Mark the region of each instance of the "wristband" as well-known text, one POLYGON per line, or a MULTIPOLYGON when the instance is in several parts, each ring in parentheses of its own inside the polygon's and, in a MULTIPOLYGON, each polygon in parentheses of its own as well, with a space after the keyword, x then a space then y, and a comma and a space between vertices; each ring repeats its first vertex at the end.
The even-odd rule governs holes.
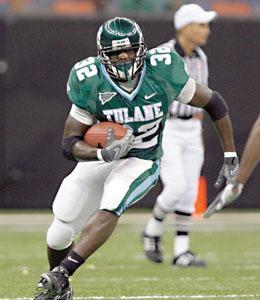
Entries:
POLYGON ((224 152, 224 156, 225 158, 232 157, 237 157, 237 153, 235 152, 224 152))
POLYGON ((83 140, 82 136, 71 136, 64 138, 62 142, 62 147, 63 155, 68 159, 73 161, 77 161, 74 157, 73 152, 73 148, 76 143, 83 140))
POLYGON ((101 151, 101 149, 97 149, 97 156, 98 160, 103 161, 104 161, 101 151))

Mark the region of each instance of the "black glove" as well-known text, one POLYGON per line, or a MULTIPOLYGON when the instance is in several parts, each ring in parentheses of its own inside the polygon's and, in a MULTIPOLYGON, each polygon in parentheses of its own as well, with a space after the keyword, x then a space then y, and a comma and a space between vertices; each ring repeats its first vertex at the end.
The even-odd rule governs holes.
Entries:
POLYGON ((220 188, 225 180, 226 180, 226 184, 229 184, 234 176, 237 174, 239 166, 239 161, 238 157, 226 157, 225 156, 223 165, 220 171, 217 179, 215 183, 215 187, 218 188, 220 188))
POLYGON ((124 125, 123 126, 128 129, 127 130, 126 134, 122 139, 116 140, 114 136, 114 132, 113 128, 109 128, 108 133, 108 142, 105 148, 97 151, 99 151, 98 155, 99 159, 109 162, 120 159, 121 158, 126 155, 131 148, 134 139, 133 132, 132 128, 128 126, 124 125))

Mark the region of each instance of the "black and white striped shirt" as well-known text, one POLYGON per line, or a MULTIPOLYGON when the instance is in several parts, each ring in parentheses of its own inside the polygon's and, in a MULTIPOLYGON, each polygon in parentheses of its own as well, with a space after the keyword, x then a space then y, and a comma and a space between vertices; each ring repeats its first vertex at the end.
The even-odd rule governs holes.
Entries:
MULTIPOLYGON (((161 46, 166 46, 176 51, 183 59, 186 65, 188 71, 190 75, 196 82, 204 85, 208 85, 208 66, 207 57, 203 50, 199 47, 196 48, 190 56, 186 55, 183 50, 179 44, 175 39, 171 39, 171 40, 161 46)), ((189 105, 184 104, 177 101, 174 101, 172 105, 170 110, 170 114, 179 117, 187 117, 187 118, 191 117, 202 109, 196 108, 189 105)))

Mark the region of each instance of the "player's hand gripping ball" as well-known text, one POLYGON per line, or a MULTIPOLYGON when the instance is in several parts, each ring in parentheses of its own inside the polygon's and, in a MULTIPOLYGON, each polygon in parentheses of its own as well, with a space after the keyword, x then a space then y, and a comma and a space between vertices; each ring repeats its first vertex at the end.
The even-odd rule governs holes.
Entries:
POLYGON ((113 128, 113 130, 114 136, 116 140, 120 140, 121 139, 126 135, 127 130, 128 129, 117 123, 111 122, 100 122, 90 127, 87 131, 84 136, 84 141, 91 146, 98 148, 105 148, 108 142, 108 130, 109 128, 113 128))

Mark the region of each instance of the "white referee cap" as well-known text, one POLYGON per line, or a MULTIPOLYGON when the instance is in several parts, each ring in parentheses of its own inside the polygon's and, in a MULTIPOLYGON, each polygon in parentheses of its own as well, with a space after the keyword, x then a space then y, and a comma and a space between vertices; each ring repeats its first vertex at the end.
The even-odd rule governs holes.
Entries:
POLYGON ((205 10, 200 6, 196 4, 188 4, 186 5, 182 5, 176 12, 174 16, 174 25, 176 30, 177 30, 191 23, 208 23, 212 21, 217 15, 217 12, 213 11, 207 11, 205 10))

